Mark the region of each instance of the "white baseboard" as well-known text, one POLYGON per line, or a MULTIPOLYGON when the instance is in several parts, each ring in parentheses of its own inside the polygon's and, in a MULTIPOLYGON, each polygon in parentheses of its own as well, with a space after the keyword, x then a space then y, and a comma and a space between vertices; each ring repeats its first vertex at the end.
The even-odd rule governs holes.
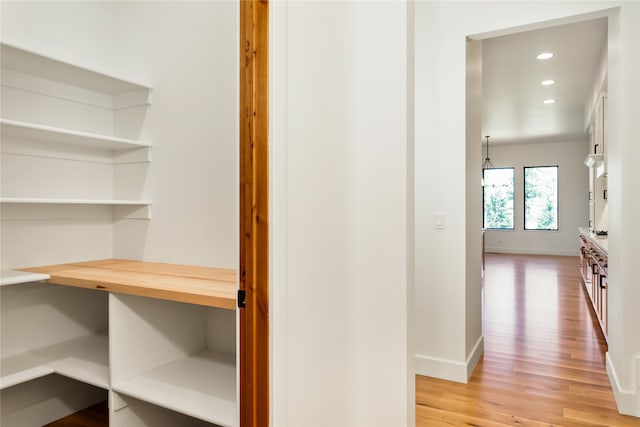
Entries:
MULTIPOLYGON (((608 351, 606 354, 606 369, 612 388, 619 413, 626 415, 630 415, 640 417, 640 393, 631 390, 623 389, 620 385, 616 371, 608 351)), ((636 365, 640 365, 639 359, 636 359, 636 365)))
POLYGON ((415 356, 415 364, 416 374, 436 378, 462 383, 467 383, 472 373, 483 354, 484 350, 484 337, 480 336, 474 347, 468 356, 465 362, 461 362, 435 357, 428 356, 419 354, 415 356))
POLYGON ((466 361, 467 373, 466 381, 467 383, 472 374, 475 369, 478 362, 484 353, 484 336, 481 335, 474 346, 466 361))
POLYGON ((637 387, 635 393, 635 398, 636 402, 635 409, 635 416, 640 418, 640 355, 635 356, 635 369, 636 379, 635 386, 637 387))
POLYGON ((517 248, 495 247, 486 247, 484 252, 491 253, 521 254, 534 255, 543 255, 566 256, 578 256, 579 254, 578 249, 556 249, 534 248, 517 248))

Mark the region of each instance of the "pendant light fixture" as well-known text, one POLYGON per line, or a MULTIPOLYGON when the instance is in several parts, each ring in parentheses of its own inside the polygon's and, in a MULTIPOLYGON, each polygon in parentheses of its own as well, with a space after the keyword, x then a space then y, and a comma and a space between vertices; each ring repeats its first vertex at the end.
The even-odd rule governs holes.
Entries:
POLYGON ((486 140, 486 156, 482 165, 482 169, 490 169, 495 168, 489 157, 489 140, 490 136, 485 136, 486 140))

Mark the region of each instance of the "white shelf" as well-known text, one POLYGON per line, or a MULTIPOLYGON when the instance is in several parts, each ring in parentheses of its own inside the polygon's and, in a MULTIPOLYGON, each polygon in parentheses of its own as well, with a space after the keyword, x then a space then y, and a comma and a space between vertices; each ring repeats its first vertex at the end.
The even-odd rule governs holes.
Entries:
POLYGON ((104 73, 79 65, 56 59, 28 50, 4 43, 2 43, 0 54, 2 61, 2 68, 32 75, 42 78, 110 95, 117 95, 151 89, 148 85, 142 84, 104 73))
POLYGON ((19 384, 26 382, 55 373, 53 369, 41 364, 43 361, 39 358, 30 354, 21 354, 21 355, 1 360, 3 374, 0 378, 0 390, 19 384), (7 372, 5 375, 5 369, 7 372))
POLYGON ((222 426, 235 426, 237 422, 236 385, 236 379, 235 356, 213 351, 207 350, 182 359, 177 360, 120 383, 113 385, 114 391, 196 418, 222 426))
POLYGON ((13 204, 57 204, 80 205, 119 205, 142 206, 147 206, 152 204, 152 201, 138 200, 116 200, 94 199, 68 199, 46 198, 0 198, 0 203, 13 204))
POLYGON ((138 141, 70 130, 4 119, 0 119, 2 138, 12 137, 40 141, 44 141, 49 143, 73 145, 114 150, 126 150, 151 147, 150 144, 138 141))
POLYGON ((19 271, 7 270, 2 270, 0 273, 0 286, 19 284, 33 282, 37 282, 49 279, 50 276, 47 274, 33 273, 19 271))
POLYGON ((0 390, 54 373, 105 389, 109 389, 108 346, 108 338, 106 334, 102 333, 83 337, 51 346, 22 353, 4 358, 0 360, 1 369, 0 390))

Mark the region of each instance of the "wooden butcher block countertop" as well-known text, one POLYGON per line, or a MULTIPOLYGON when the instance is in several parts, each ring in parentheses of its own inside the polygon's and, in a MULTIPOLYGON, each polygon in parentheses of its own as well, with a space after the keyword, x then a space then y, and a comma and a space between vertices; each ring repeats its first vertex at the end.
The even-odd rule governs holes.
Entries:
POLYGON ((228 269, 113 259, 102 260, 20 269, 28 272, 48 274, 51 278, 46 281, 50 283, 161 299, 231 309, 236 309, 236 270, 228 269))

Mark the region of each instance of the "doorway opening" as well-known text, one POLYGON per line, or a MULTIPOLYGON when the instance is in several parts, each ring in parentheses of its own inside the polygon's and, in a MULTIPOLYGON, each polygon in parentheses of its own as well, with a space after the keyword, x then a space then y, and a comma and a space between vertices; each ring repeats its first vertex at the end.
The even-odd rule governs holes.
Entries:
MULTIPOLYGON (((467 205, 471 204, 478 207, 477 214, 480 218, 482 214, 481 203, 482 197, 480 183, 482 157, 481 154, 480 143, 484 135, 491 134, 483 132, 482 125, 482 98, 480 95, 476 100, 473 97, 474 92, 479 91, 479 87, 469 87, 469 80, 470 68, 472 73, 478 70, 477 64, 474 63, 472 67, 467 63, 467 114, 467 142, 466 146, 467 162, 467 173, 475 167, 478 175, 473 175, 472 178, 477 177, 475 186, 468 186, 467 190, 466 201, 467 205), (471 94, 472 104, 469 103, 469 94, 471 94), (470 166, 470 162, 474 164, 475 166, 470 166)), ((582 297, 584 302, 584 293, 580 287, 580 277, 578 274, 578 264, 577 257, 574 257, 575 262, 571 274, 576 276, 574 283, 580 293, 576 297, 582 297)), ((475 246, 480 247, 480 240, 479 233, 468 232, 466 240, 468 247, 474 248, 475 246)), ((489 35, 481 36, 474 36, 473 40, 468 40, 468 44, 475 44, 479 47, 480 65, 482 54, 482 43, 488 39, 489 35)), ((531 366, 524 366, 524 364, 517 360, 510 362, 502 360, 502 362, 509 363, 513 363, 517 365, 516 371, 524 372, 528 371, 531 375, 531 366)), ((581 166, 581 179, 587 180, 587 170, 583 164, 584 156, 577 158, 576 162, 581 166)), ((603 373, 601 378, 603 382, 601 391, 605 390, 611 397, 611 391, 606 373, 603 373)), ((578 16, 574 17, 573 22, 576 23, 594 19, 595 15, 578 16)), ((573 229, 573 248, 574 255, 577 254, 577 239, 574 238, 577 236, 577 227, 573 229)), ((524 196, 519 207, 521 210, 520 220, 523 224, 524 229, 524 196)), ((536 28, 546 27, 549 28, 557 25, 559 21, 554 22, 549 22, 548 25, 542 24, 536 24, 536 28)), ((523 281, 526 275, 524 272, 517 273, 517 261, 513 268, 512 275, 520 274, 523 281)), ((584 212, 583 216, 585 224, 587 220, 587 201, 582 201, 584 212)), ((522 32, 523 28, 519 28, 512 31, 505 30, 500 32, 503 35, 507 33, 518 33, 522 32)), ((467 258, 467 269, 473 271, 475 267, 475 259, 471 264, 467 258)), ((522 186, 516 185, 515 187, 516 191, 523 192, 524 182, 522 186)), ((585 154, 589 148, 588 138, 585 138, 585 154)), ((612 409, 614 414, 618 414, 615 410, 615 402, 611 400, 612 409)), ((557 304, 563 304, 567 302, 559 299, 560 297, 556 297, 557 304)), ((603 11, 596 17, 603 17, 610 12, 603 11)), ((482 76, 480 72, 475 77, 482 82, 482 76)), ((584 319, 590 323, 593 322, 590 315, 584 319)), ((544 106, 555 105, 553 104, 544 104, 543 101, 547 98, 543 98, 540 103, 544 106)), ((492 160, 495 160, 496 151, 492 149, 492 160)), ((542 80, 536 83, 538 87, 542 87, 542 80)), ((547 365, 547 376, 552 369, 547 365)), ((527 314, 515 312, 514 316, 527 314)), ((582 308, 586 308, 588 313, 588 305, 585 303, 582 308)), ((561 221, 559 225, 561 229, 565 226, 561 221)), ((558 233, 554 231, 544 231, 547 233, 558 233)), ((626 425, 621 423, 630 421, 624 420, 618 425, 626 425)), ((561 175, 560 180, 560 184, 564 183, 561 175)), ((534 164, 529 164, 525 166, 538 166, 534 164)), ((584 109, 581 111, 584 120, 584 109)), ((470 388, 472 389, 479 384, 475 384, 470 388)), ((529 141, 531 146, 535 141, 529 141)), ((516 301, 516 295, 511 300, 516 301)), ((467 316, 469 316, 469 310, 467 307, 467 316)), ((467 183, 474 181, 471 178, 467 183)), ((527 230, 532 235, 533 231, 527 230)), ((536 233, 542 233, 542 231, 536 231, 536 233)), ((470 288, 467 282, 467 290, 470 288)), ((600 360, 600 368, 602 368, 602 364, 600 360)), ((470 382, 474 382, 473 376, 470 382)), ((533 258, 533 255, 526 255, 528 256, 533 258)), ((503 237, 503 244, 506 243, 503 237)), ((486 358, 489 352, 485 353, 486 358)), ((499 378, 495 381, 502 381, 499 378)), ((563 20, 563 24, 568 22, 563 20)), ((527 306, 522 309, 527 310, 527 306)), ((417 400, 421 400, 420 395, 417 400)), ((482 64, 479 69, 482 70, 482 64)), ((555 254, 557 256, 564 254, 555 254)), ((490 274, 489 270, 486 274, 490 274)), ((469 301, 468 296, 466 301, 469 301)), ((494 32, 491 36, 495 35, 494 32)), ((466 52, 469 54, 469 50, 466 52)), ((544 375, 542 372, 540 375, 544 375)), ((504 381, 506 378, 502 378, 504 381)), ((566 259, 568 258, 559 258, 566 259)))

